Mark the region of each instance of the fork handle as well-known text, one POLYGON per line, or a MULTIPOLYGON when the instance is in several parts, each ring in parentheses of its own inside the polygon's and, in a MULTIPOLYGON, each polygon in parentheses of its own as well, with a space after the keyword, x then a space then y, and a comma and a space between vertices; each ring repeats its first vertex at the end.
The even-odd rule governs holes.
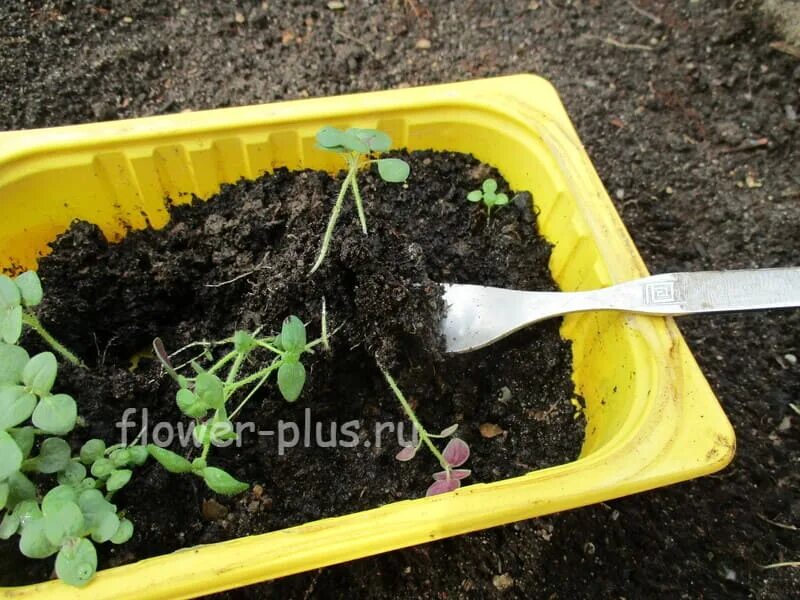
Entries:
POLYGON ((800 307, 800 267, 662 274, 640 279, 585 293, 595 295, 595 300, 600 301, 610 309, 666 316, 674 316, 703 313, 795 307, 800 307))

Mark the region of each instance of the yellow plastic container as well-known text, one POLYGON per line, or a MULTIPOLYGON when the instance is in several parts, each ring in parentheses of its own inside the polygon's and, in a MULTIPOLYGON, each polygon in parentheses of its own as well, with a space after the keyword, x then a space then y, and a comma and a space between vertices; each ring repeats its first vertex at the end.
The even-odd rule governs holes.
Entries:
MULTIPOLYGON (((321 125, 377 127, 390 133, 397 146, 465 151, 498 168, 513 188, 530 190, 540 211, 537 225, 555 247, 549 267, 563 291, 592 289, 647 275, 645 267, 596 174, 553 87, 540 77, 522 75, 488 80, 42 130, 0 133, 0 266, 6 269, 33 268, 48 243, 78 217, 98 224, 110 238, 119 239, 128 227, 163 226, 168 218, 163 199, 193 193, 207 198, 224 182, 253 177, 277 167, 339 169, 339 159, 315 148, 314 134, 321 125)), ((470 485, 447 495, 392 503, 379 508, 264 534, 182 551, 101 572, 89 586, 80 590, 55 582, 1 590, 2 597, 33 597, 110 599, 181 598, 223 590, 404 547, 619 497, 707 474, 725 466, 733 456, 736 441, 731 427, 672 319, 596 312, 567 316, 561 334, 573 341, 574 382, 586 401, 587 431, 579 460, 500 482, 470 485)))

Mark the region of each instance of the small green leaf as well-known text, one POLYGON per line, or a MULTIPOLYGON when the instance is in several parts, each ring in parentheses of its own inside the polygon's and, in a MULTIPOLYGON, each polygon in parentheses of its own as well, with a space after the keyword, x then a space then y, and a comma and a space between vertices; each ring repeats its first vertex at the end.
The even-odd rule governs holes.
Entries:
POLYGON ((125 448, 121 448, 112 452, 109 458, 113 463, 117 467, 124 467, 130 462, 131 458, 131 454, 129 450, 125 448))
POLYGON ((111 473, 106 482, 106 491, 113 492, 117 491, 126 485, 130 480, 132 476, 132 471, 128 469, 117 469, 111 473))
POLYGON ((487 178, 482 184, 482 188, 484 193, 492 194, 496 192, 497 188, 497 182, 491 178, 487 178))
POLYGON ((467 199, 471 202, 480 202, 483 198, 483 193, 479 190, 473 190, 467 195, 467 199))
POLYGON ((55 546, 59 546, 64 542, 65 538, 79 536, 84 526, 84 517, 78 505, 73 502, 67 502, 60 505, 56 511, 44 515, 44 532, 49 542, 55 546))
POLYGON ((12 279, 5 275, 0 274, 0 313, 4 312, 7 309, 15 307, 19 305, 21 301, 21 297, 19 289, 12 279))
POLYGON ((76 460, 71 460, 69 464, 62 471, 58 473, 57 477, 58 483, 64 485, 77 486, 84 480, 87 472, 85 466, 76 460))
POLYGON ((317 132, 316 137, 317 143, 324 149, 332 150, 343 146, 342 139, 344 132, 337 128, 330 126, 323 127, 317 132))
POLYGON ((387 182, 397 183, 404 182, 408 177, 410 173, 410 167, 405 161, 395 158, 386 158, 384 159, 379 159, 377 163, 379 174, 382 179, 387 182))
POLYGON ((41 559, 46 558, 54 554, 58 551, 58 547, 52 544, 48 539, 45 533, 45 522, 43 517, 33 518, 26 523, 22 523, 22 532, 20 537, 19 546, 20 552, 25 556, 36 559, 41 559))
POLYGON ((508 196, 504 193, 500 193, 496 195, 494 204, 497 206, 500 206, 508 204, 509 200, 508 196))
POLYGON ((123 544, 130 540, 134 532, 134 527, 132 522, 127 519, 121 519, 116 532, 110 539, 111 542, 116 545, 123 544))
POLYGON ((149 455, 146 447, 141 445, 133 446, 128 449, 130 454, 130 464, 137 466, 141 466, 145 464, 149 455))
POLYGON ((4 386, 0 391, 0 430, 6 430, 16 426, 30 418, 33 413, 36 406, 36 397, 26 391, 26 388, 19 386, 4 386))
POLYGON ((22 465, 23 457, 22 452, 12 437, 5 430, 0 430, 0 481, 4 481, 9 478, 12 474, 18 471, 22 465))
POLYGON ((284 362, 278 369, 277 379, 279 389, 283 397, 289 402, 293 402, 297 400, 303 389, 306 378, 306 372, 304 366, 299 362, 284 362))
POLYGON ((64 485, 59 485, 49 491, 44 497, 42 501, 41 509, 44 516, 50 516, 58 512, 63 505, 71 503, 76 503, 78 499, 78 493, 72 486, 64 485))
POLYGON ((176 402, 181 412, 190 417, 195 418, 204 418, 208 411, 208 407, 203 405, 193 391, 186 388, 181 388, 176 394, 176 402))
POLYGON ((147 445, 148 453, 168 471, 174 473, 186 473, 192 471, 192 464, 183 457, 171 451, 152 444, 147 445))
POLYGON ((193 437, 197 445, 205 447, 209 443, 211 442, 211 434, 210 427, 207 423, 203 423, 194 427, 192 431, 193 437))
POLYGON ((26 271, 15 278, 15 282, 21 294, 21 299, 25 306, 30 307, 36 306, 42 301, 43 295, 42 285, 36 271, 26 271))
POLYGON ((98 515, 91 530, 91 536, 92 540, 98 543, 103 543, 109 541, 117 531, 120 523, 120 520, 115 511, 104 511, 98 515))
POLYGON ((227 440, 235 440, 237 436, 234 430, 233 424, 229 421, 216 421, 210 425, 210 438, 212 443, 219 444, 227 440))
POLYGON ((367 154, 370 150, 368 145, 354 134, 347 132, 343 132, 340 138, 341 146, 350 151, 362 154, 367 154))
POLYGON ((24 459, 28 458, 35 442, 35 437, 34 428, 29 426, 17 428, 9 432, 22 452, 24 459))
POLYGON ((370 151, 375 152, 383 152, 391 149, 392 141, 390 136, 380 130, 372 129, 367 129, 351 128, 346 131, 346 133, 353 135, 359 139, 367 145, 370 151))
POLYGON ((86 477, 79 483, 77 487, 79 492, 87 490, 96 489, 97 487, 97 482, 94 478, 90 477, 86 477))
POLYGON ((192 469, 195 473, 201 471, 207 467, 207 460, 201 457, 197 457, 192 461, 191 466, 192 464, 192 469))
POLYGON ((32 499, 28 499, 17 504, 12 512, 20 520, 20 526, 25 526, 30 521, 42 518, 42 513, 37 502, 32 499))
POLYGON ((101 457, 92 464, 90 472, 96 479, 106 479, 115 469, 114 463, 109 458, 101 457))
POLYGON ((22 307, 19 305, 10 307, 4 309, 0 308, 0 336, 7 344, 15 344, 18 340, 22 331, 22 307))
POLYGON ((245 331, 239 330, 234 333, 233 340, 234 350, 240 354, 245 354, 251 351, 255 346, 255 338, 249 333, 245 331))
POLYGON ((22 347, 11 344, 0 342, 0 386, 7 385, 14 385, 22 382, 22 371, 29 358, 27 351, 22 347))
POLYGON ((204 371, 197 376, 195 384, 195 393, 197 397, 203 405, 219 410, 224 406, 224 395, 223 382, 215 375, 204 371))
POLYGON ((16 533, 20 525, 20 520, 16 515, 7 511, 0 523, 0 540, 7 540, 16 533))
POLYGON ((33 483, 22 473, 18 471, 10 476, 6 481, 9 486, 9 497, 7 501, 7 509, 15 508, 21 503, 32 500, 36 497, 36 489, 33 483))
POLYGON ((286 351, 299 353, 304 350, 307 342, 307 337, 304 323, 296 316, 293 315, 286 318, 283 322, 280 337, 280 341, 282 348, 286 351))
POLYGON ((82 463, 87 465, 93 463, 104 455, 106 449, 106 445, 104 441, 100 439, 90 439, 81 447, 80 454, 80 459, 82 463))
POLYGON ((43 441, 37 458, 33 459, 35 462, 35 470, 41 473, 46 474, 55 473, 64 469, 68 466, 71 456, 71 450, 68 443, 64 440, 60 438, 49 438, 43 441))
POLYGON ((95 546, 87 538, 72 538, 61 547, 55 562, 56 575, 67 584, 76 587, 81 587, 87 584, 93 577, 97 568, 97 556, 95 546))
POLYGON ((98 529, 102 529, 103 522, 107 514, 112 514, 116 515, 116 506, 106 500, 101 491, 97 489, 90 489, 80 492, 78 499, 78 504, 84 516, 88 530, 93 531, 98 529))
POLYGON ((77 406, 75 400, 67 394, 56 394, 42 397, 33 413, 32 421, 35 426, 47 433, 58 435, 63 435, 71 431, 75 426, 77 418, 77 406))
POLYGON ((41 397, 49 394, 55 380, 57 373, 58 366, 55 356, 50 352, 43 352, 32 357, 25 366, 22 372, 22 378, 24 385, 28 387, 32 392, 41 397))
POLYGON ((217 493, 230 496, 238 494, 248 489, 249 485, 237 480, 223 470, 215 467, 207 467, 200 472, 208 487, 217 493))

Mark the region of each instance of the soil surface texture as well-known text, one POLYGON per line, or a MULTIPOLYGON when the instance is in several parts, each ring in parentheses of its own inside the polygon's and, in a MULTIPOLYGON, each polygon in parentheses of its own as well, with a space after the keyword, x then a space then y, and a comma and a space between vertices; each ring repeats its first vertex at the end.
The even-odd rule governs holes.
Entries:
MULTIPOLYGON (((198 0, 90 2, 28 0, 0 6, 0 128, 42 127, 529 72, 547 77, 557 88, 602 179, 652 272, 797 265, 800 236, 800 60, 783 38, 787 24, 766 19, 760 0, 611 0, 530 0, 449 2, 445 0, 245 1, 215 4, 198 0)), ((800 386, 800 312, 777 312, 681 319, 680 326, 737 432, 737 454, 731 466, 717 475, 628 498, 307 573, 228 594, 232 597, 506 598, 790 598, 800 589, 800 568, 762 569, 763 565, 800 559, 800 443, 798 405, 800 386)))

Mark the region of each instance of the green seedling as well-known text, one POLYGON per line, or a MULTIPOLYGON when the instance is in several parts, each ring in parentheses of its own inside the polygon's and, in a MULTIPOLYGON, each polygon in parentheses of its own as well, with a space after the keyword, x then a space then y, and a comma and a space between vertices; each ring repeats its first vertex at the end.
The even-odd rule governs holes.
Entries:
POLYGON ((487 223, 491 216, 491 211, 493 207, 507 205, 509 200, 507 195, 503 193, 496 193, 497 189, 497 182, 490 178, 483 181, 481 189, 470 191, 466 198, 471 202, 483 202, 487 210, 487 223))
POLYGON ((38 275, 33 271, 26 271, 13 279, 5 275, 0 275, 0 339, 7 344, 15 344, 21 336, 23 325, 30 327, 39 335, 57 352, 70 362, 78 366, 83 366, 81 360, 54 338, 43 326, 33 311, 34 307, 40 304, 43 298, 43 291, 38 275))
POLYGON ((453 436, 458 428, 456 424, 447 427, 438 434, 431 434, 424 427, 397 384, 388 371, 379 365, 384 377, 413 425, 419 438, 417 443, 404 446, 396 455, 396 460, 406 462, 413 459, 423 444, 427 446, 442 467, 441 471, 433 473, 432 477, 434 481, 427 489, 426 496, 431 496, 453 491, 459 488, 462 480, 471 474, 471 470, 458 468, 468 461, 470 454, 470 449, 466 442, 453 436), (440 452, 431 439, 445 439, 450 438, 444 450, 440 452))
POLYGON ((149 453, 167 470, 174 473, 192 473, 202 478, 210 489, 224 495, 235 495, 247 489, 250 485, 237 480, 222 469, 208 465, 208 457, 212 446, 223 444, 237 438, 233 420, 274 372, 279 390, 285 401, 294 402, 300 396, 306 381, 306 371, 301 361, 303 355, 313 353, 316 346, 328 347, 326 318, 323 310, 322 337, 308 343, 305 324, 297 317, 291 316, 285 320, 279 335, 262 337, 255 333, 238 331, 230 338, 217 342, 195 342, 181 349, 172 356, 190 348, 203 347, 202 357, 212 358, 211 348, 230 344, 233 348, 205 369, 194 359, 188 363, 194 369, 194 376, 186 376, 178 372, 184 367, 175 367, 161 340, 157 338, 152 345, 166 372, 180 385, 175 399, 178 407, 187 416, 194 419, 193 439, 202 449, 201 456, 191 461, 176 453, 152 444, 148 446, 149 453), (241 374, 246 362, 257 351, 273 357, 261 363, 266 365, 247 375, 241 374), (237 394, 246 390, 247 393, 234 410, 229 413, 230 403, 237 394))
MULTIPOLYGON (((71 446, 61 437, 71 432, 77 423, 77 404, 70 395, 53 392, 59 366, 53 353, 44 352, 31 357, 23 347, 0 341, 0 539, 6 540, 19 534, 19 551, 28 558, 43 559, 56 555, 55 570, 59 578, 72 586, 84 586, 93 576, 97 567, 96 543, 110 542, 121 545, 133 535, 133 524, 118 514, 116 506, 110 502, 111 497, 131 479, 133 467, 144 464, 149 455, 143 446, 114 446, 107 448, 102 440, 90 440, 82 447, 78 456, 72 456, 71 446), (43 486, 55 479, 58 485, 45 492, 41 503, 33 480, 41 477, 43 486)), ((3 286, 6 293, 10 289, 7 281, 3 286)), ((36 297, 29 297, 23 302, 36 301, 36 297)), ((30 292, 23 280, 22 290, 30 292)), ((18 340, 18 335, 3 338, 18 340)))
POLYGON ((391 138, 385 133, 374 129, 362 129, 352 128, 345 131, 327 125, 318 131, 316 138, 319 147, 323 150, 342 154, 346 162, 347 172, 332 210, 317 259, 310 272, 315 272, 321 265, 328 251, 336 223, 339 217, 347 190, 351 188, 363 233, 367 235, 368 231, 365 214, 357 180, 357 171, 363 166, 374 163, 377 165, 379 175, 385 182, 398 183, 406 181, 410 172, 410 166, 400 158, 370 158, 377 153, 388 151, 392 144, 391 138))

